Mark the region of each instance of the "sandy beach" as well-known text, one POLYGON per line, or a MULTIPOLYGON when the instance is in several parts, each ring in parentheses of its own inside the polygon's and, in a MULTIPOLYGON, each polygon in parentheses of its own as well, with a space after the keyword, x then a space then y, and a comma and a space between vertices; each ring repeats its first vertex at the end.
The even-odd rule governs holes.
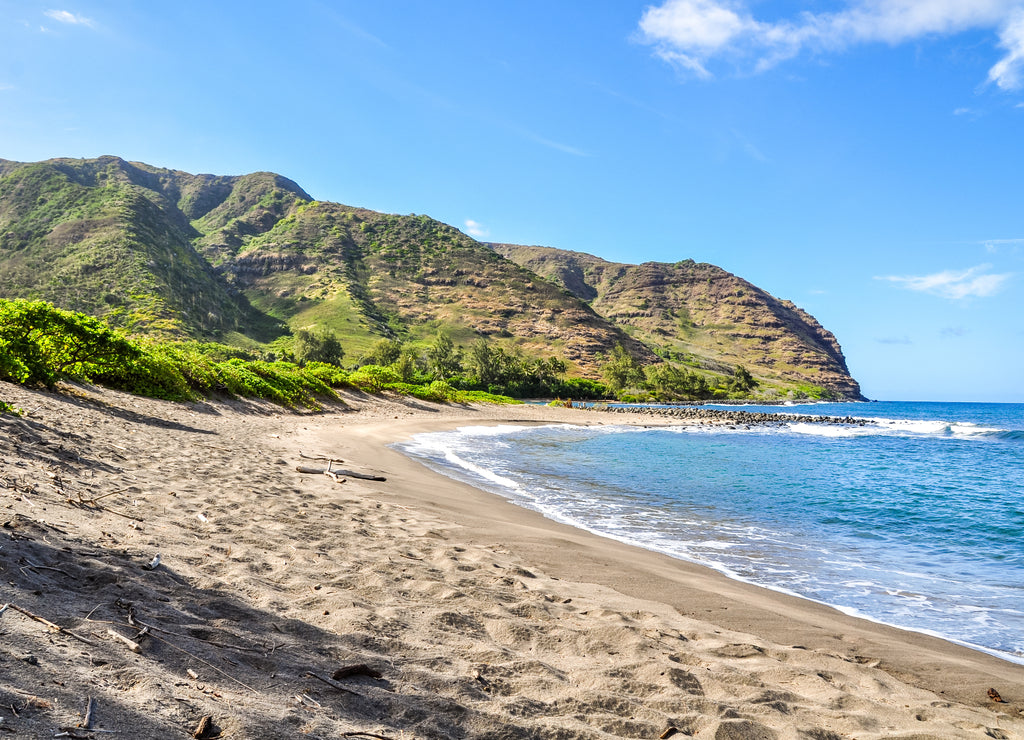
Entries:
POLYGON ((386 445, 423 431, 493 423, 658 424, 652 417, 527 406, 467 407, 355 395, 321 413, 295 413, 265 404, 242 402, 174 404, 72 385, 52 394, 0 383, 0 397, 25 411, 24 416, 0 418, 0 737, 187 738, 715 738, 721 740, 872 738, 1024 738, 1024 666, 923 635, 852 618, 827 607, 728 579, 711 570, 591 535, 432 472, 386 445), (385 477, 386 481, 298 472, 297 467, 325 468, 385 477))

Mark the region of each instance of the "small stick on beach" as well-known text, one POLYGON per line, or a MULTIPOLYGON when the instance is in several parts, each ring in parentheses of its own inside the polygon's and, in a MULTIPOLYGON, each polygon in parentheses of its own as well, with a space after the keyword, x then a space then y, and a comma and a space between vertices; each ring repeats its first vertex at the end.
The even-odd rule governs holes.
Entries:
POLYGON ((311 671, 307 671, 306 675, 315 678, 344 693, 352 694, 360 697, 361 695, 343 686, 336 681, 311 671))
POLYGON ((130 650, 135 653, 142 653, 142 648, 138 643, 124 636, 112 629, 107 629, 107 634, 121 642, 130 650))
POLYGON ((97 644, 79 635, 68 629, 63 628, 44 618, 12 603, 6 604, 6 606, 19 612, 32 619, 41 623, 58 632, 65 634, 93 647, 99 647, 97 644))
POLYGON ((83 721, 79 726, 86 730, 90 730, 93 719, 93 714, 95 706, 95 702, 93 698, 89 697, 87 704, 86 712, 83 721))
POLYGON ((191 735, 197 740, 203 740, 212 736, 211 733, 213 728, 212 715, 205 715, 200 720, 196 728, 191 735))

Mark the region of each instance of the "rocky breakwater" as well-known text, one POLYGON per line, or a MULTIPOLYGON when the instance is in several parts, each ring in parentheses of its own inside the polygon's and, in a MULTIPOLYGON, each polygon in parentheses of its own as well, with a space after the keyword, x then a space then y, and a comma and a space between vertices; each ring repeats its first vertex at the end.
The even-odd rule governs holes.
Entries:
POLYGON ((865 419, 850 417, 836 417, 816 415, 758 412, 735 410, 711 409, 699 407, 621 407, 610 406, 594 408, 600 412, 661 417, 667 417, 691 423, 722 425, 747 425, 778 425, 794 423, 807 423, 852 426, 863 426, 868 423, 865 419))

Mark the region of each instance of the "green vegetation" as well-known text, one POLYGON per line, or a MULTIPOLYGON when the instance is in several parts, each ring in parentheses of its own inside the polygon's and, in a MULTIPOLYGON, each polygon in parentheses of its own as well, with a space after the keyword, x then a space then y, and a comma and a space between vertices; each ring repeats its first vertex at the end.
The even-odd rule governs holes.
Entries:
POLYGON ((315 201, 294 183, 267 171, 235 177, 189 174, 103 156, 92 160, 59 159, 27 164, 6 161, 0 169, 0 296, 44 302, 102 320, 102 325, 65 325, 62 336, 78 343, 70 355, 45 337, 20 337, 14 327, 5 344, 4 376, 46 385, 61 377, 100 380, 168 398, 211 393, 243 393, 299 405, 315 403, 326 388, 345 387, 348 372, 368 366, 387 368, 398 380, 369 371, 355 376, 366 388, 419 394, 439 380, 430 397, 479 392, 521 397, 601 398, 612 394, 671 399, 741 397, 860 396, 835 339, 806 313, 713 266, 685 260, 675 264, 616 265, 588 255, 541 248, 481 244, 451 226, 422 215, 401 216, 315 201))
POLYGON ((315 331, 300 329, 295 332, 293 350, 295 356, 301 363, 312 362, 340 365, 344 352, 340 341, 334 331, 327 329, 315 331))
POLYGON ((143 354, 139 348, 98 319, 58 309, 44 302, 20 300, 0 300, 0 377, 24 384, 41 384, 51 388, 63 377, 86 380, 124 365, 138 361, 143 354))
MULTIPOLYGON (((474 389, 458 389, 443 380, 413 372, 412 382, 406 382, 398 369, 369 364, 349 373, 338 365, 343 353, 337 337, 330 332, 305 332, 305 336, 296 336, 296 353, 302 362, 262 359, 257 353, 214 343, 178 342, 130 339, 97 318, 59 309, 43 301, 0 300, 0 380, 52 388, 62 379, 93 383, 145 396, 181 401, 220 395, 263 399, 288 407, 320 408, 322 400, 339 400, 335 389, 347 387, 375 393, 392 391, 427 400, 446 402, 512 402, 511 398, 474 389)), ((0 400, 0 413, 17 413, 17 409, 0 400)), ((404 355, 400 352, 395 363, 400 369, 404 355)))
POLYGON ((747 399, 759 383, 743 366, 736 366, 730 375, 712 373, 706 374, 689 370, 679 365, 667 362, 641 366, 621 345, 617 345, 606 358, 601 370, 608 383, 608 387, 620 400, 639 401, 651 400, 660 401, 689 401, 719 399, 747 399))

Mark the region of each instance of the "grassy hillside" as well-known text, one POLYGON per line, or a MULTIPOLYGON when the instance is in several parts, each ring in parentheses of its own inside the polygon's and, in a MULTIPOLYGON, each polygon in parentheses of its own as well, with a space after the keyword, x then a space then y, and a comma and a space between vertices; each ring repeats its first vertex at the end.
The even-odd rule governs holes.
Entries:
POLYGON ((604 358, 620 343, 642 365, 664 358, 704 373, 728 376, 738 364, 780 392, 814 385, 847 396, 859 396, 834 337, 806 313, 713 266, 692 263, 616 265, 588 255, 539 248, 481 244, 456 229, 426 216, 399 216, 314 200, 294 182, 266 171, 239 176, 194 175, 104 156, 93 160, 60 159, 28 164, 0 160, 0 298, 27 298, 100 317, 130 333, 223 342, 265 352, 289 351, 296 329, 333 330, 342 340, 347 358, 358 358, 384 337, 424 349, 441 332, 466 348, 481 338, 511 354, 566 360, 571 373, 598 378, 604 358))
POLYGON ((300 205, 266 232, 251 238, 220 265, 230 283, 242 290, 254 305, 295 328, 317 324, 336 330, 357 352, 384 335, 415 343, 431 340, 440 329, 449 334, 455 342, 467 345, 479 337, 518 347, 527 354, 558 354, 585 372, 594 373, 596 357, 622 342, 637 356, 651 361, 652 353, 576 299, 449 226, 424 216, 395 216, 328 203, 313 202, 300 205))
POLYGON ((20 166, 6 161, 0 171, 0 289, 3 297, 47 300, 61 307, 106 318, 111 324, 133 331, 176 336, 214 337, 246 326, 263 336, 273 329, 234 295, 192 245, 198 235, 179 203, 196 210, 197 204, 210 203, 218 185, 216 181, 145 168, 111 157, 95 160, 57 160, 20 166))

